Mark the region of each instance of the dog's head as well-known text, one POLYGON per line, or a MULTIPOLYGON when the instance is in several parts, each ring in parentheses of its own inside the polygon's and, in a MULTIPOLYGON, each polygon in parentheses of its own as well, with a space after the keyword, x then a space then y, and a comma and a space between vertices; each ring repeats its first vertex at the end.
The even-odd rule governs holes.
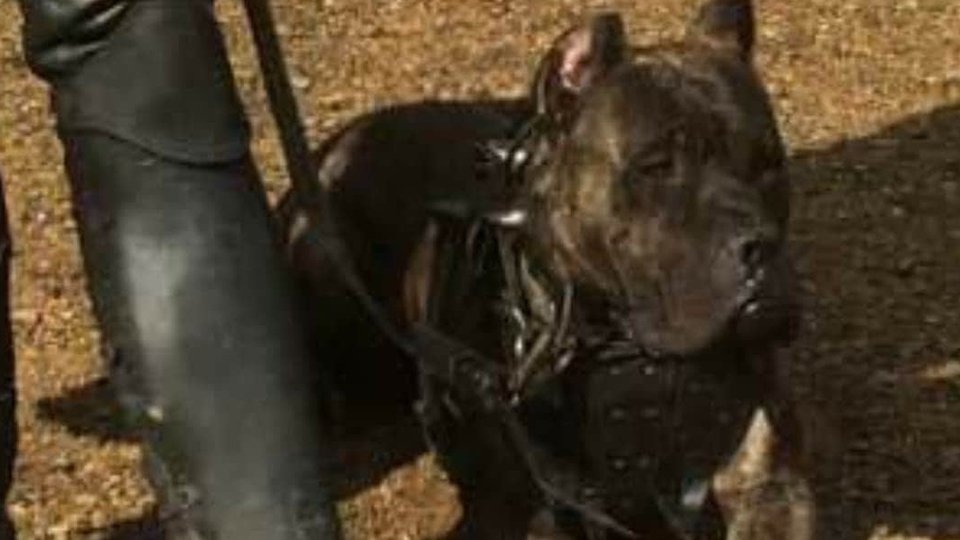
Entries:
POLYGON ((772 341, 791 324, 794 304, 784 243, 788 214, 789 187, 784 168, 785 154, 768 96, 753 67, 754 16, 750 0, 710 0, 690 26, 686 38, 675 44, 640 50, 630 49, 620 17, 608 14, 596 16, 562 34, 542 60, 533 85, 533 102, 548 127, 533 150, 526 181, 531 201, 531 218, 556 265, 579 286, 597 291, 624 308, 630 329, 644 344, 667 354, 692 354, 732 335, 746 345, 772 341))

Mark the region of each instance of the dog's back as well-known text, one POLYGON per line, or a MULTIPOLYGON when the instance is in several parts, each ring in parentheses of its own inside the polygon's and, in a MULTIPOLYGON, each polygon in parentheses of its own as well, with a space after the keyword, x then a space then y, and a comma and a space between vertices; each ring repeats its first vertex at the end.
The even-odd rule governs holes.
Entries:
MULTIPOLYGON (((334 222, 353 267, 372 296, 400 328, 404 325, 403 280, 413 252, 424 231, 434 202, 455 200, 476 207, 491 203, 499 194, 498 186, 478 176, 478 147, 487 141, 507 136, 517 123, 528 114, 526 101, 426 102, 397 106, 357 118, 326 141, 316 153, 318 179, 329 195, 334 222)), ((343 406, 353 421, 372 407, 390 416, 391 411, 408 411, 415 394, 414 366, 370 321, 342 284, 333 264, 317 269, 315 247, 303 241, 302 233, 320 220, 299 204, 294 193, 288 191, 278 205, 277 216, 294 268, 324 274, 325 287, 307 287, 312 332, 324 361, 323 370, 331 375, 343 406)), ((378 421, 384 414, 373 414, 378 421)))

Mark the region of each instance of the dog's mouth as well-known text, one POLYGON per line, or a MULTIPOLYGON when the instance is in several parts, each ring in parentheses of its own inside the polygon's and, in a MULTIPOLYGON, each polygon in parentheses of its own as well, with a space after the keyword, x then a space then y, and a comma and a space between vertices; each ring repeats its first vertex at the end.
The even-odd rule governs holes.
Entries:
POLYGON ((692 357, 727 349, 752 350, 786 346, 796 338, 799 326, 799 308, 789 282, 781 277, 774 278, 762 275, 748 281, 737 292, 726 299, 712 295, 701 298, 660 299, 646 303, 633 303, 625 312, 623 320, 632 339, 652 353, 663 356, 692 357))
POLYGON ((787 265, 783 265, 774 274, 773 269, 760 270, 744 284, 744 294, 735 317, 733 328, 738 340, 743 344, 749 346, 767 345, 784 346, 795 340, 798 334, 800 309, 794 288, 794 281, 787 265))

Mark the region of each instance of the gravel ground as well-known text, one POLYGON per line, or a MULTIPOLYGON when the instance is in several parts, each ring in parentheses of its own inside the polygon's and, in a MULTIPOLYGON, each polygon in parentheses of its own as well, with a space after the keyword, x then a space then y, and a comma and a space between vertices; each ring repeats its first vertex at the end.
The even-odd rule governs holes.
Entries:
MULTIPOLYGON (((760 22, 759 61, 770 85, 792 153, 796 195, 795 244, 808 296, 807 330, 796 351, 796 388, 824 413, 821 422, 836 434, 837 459, 817 475, 816 488, 824 504, 825 539, 960 539, 960 211, 960 3, 953 0, 758 0, 760 22)), ((11 501, 13 515, 24 538, 142 538, 151 523, 152 498, 138 470, 139 448, 117 424, 115 409, 101 381, 96 330, 89 313, 66 189, 44 89, 25 71, 18 40, 19 21, 13 1, 0 3, 0 151, 15 242, 13 315, 21 392, 22 451, 11 501)), ((641 44, 679 35, 695 0, 600 1, 412 0, 274 0, 312 137, 318 140, 351 115, 382 105, 425 97, 480 97, 521 91, 537 52, 582 10, 606 6, 621 10, 641 44)), ((414 539, 438 537, 457 517, 451 491, 427 455, 346 496, 341 506, 350 538, 414 539)), ((249 43, 235 2, 219 2, 241 89, 256 129, 255 150, 273 194, 283 187, 283 177, 249 43)))

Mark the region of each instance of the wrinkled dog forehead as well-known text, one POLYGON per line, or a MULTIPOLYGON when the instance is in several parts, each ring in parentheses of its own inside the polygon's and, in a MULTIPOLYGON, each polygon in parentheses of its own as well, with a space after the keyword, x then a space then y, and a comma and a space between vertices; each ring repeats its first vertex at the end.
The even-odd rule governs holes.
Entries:
POLYGON ((680 41, 643 48, 632 47, 622 20, 616 13, 603 13, 590 17, 562 34, 544 57, 534 79, 533 97, 538 109, 575 138, 597 138, 604 130, 609 135, 630 135, 630 142, 643 143, 642 139, 678 131, 715 141, 732 136, 734 145, 769 144, 778 136, 768 97, 753 65, 755 23, 752 3, 748 0, 707 0, 692 18, 685 35, 680 41))
POLYGON ((594 143, 607 146, 606 150, 619 154, 644 146, 662 143, 671 138, 681 138, 690 143, 700 142, 730 146, 762 146, 764 151, 778 152, 778 138, 776 126, 765 92, 753 73, 744 66, 727 65, 721 60, 688 58, 672 53, 647 52, 620 66, 583 97, 581 114, 574 129, 573 136, 590 145, 586 139, 593 139, 594 143))

